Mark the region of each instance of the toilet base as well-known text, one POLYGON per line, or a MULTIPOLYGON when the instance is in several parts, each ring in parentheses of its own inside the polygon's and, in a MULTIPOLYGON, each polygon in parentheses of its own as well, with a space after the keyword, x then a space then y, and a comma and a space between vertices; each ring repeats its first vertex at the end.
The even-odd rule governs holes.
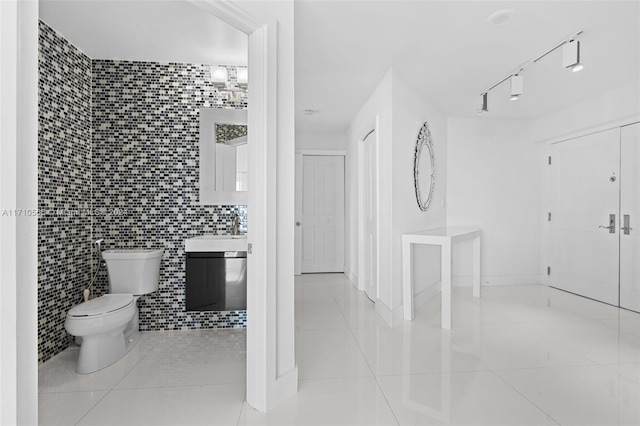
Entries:
POLYGON ((123 332, 108 335, 85 337, 83 338, 78 357, 76 368, 77 374, 87 374, 96 372, 105 368, 115 363, 125 356, 128 352, 134 348, 140 339, 141 333, 137 330, 131 333, 126 340, 123 332))
POLYGON ((86 336, 76 338, 76 342, 80 344, 80 349, 76 369, 77 374, 89 374, 103 369, 115 363, 125 356, 128 352, 134 348, 140 339, 141 333, 138 329, 138 310, 136 305, 135 313, 132 319, 127 323, 121 327, 103 334, 86 336))

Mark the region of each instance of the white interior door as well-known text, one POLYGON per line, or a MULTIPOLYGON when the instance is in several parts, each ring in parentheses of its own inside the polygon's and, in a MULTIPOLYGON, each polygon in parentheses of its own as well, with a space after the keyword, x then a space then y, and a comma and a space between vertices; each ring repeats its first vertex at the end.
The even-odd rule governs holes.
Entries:
POLYGON ((303 182, 302 184, 303 176, 303 154, 296 154, 295 159, 295 224, 294 243, 295 247, 294 254, 295 257, 294 262, 294 275, 301 275, 302 271, 302 192, 303 182))
POLYGON ((633 125, 621 127, 620 152, 621 150, 620 225, 620 307, 640 312, 640 122, 633 125), (622 228, 627 227, 631 228, 628 231, 622 228))
POLYGON ((574 293, 615 305, 619 304, 619 237, 619 211, 620 153, 619 149, 620 129, 613 129, 552 145, 551 173, 551 210, 550 285, 574 293), (606 228, 610 223, 610 215, 614 215, 614 226, 610 229, 606 228))
POLYGON ((377 175, 377 159, 376 136, 374 131, 369 134, 365 139, 363 143, 363 180, 364 204, 363 208, 364 232, 364 290, 369 299, 375 301, 377 297, 377 175))
POLYGON ((302 273, 331 272, 344 272, 344 156, 324 156, 304 155, 302 163, 302 273))

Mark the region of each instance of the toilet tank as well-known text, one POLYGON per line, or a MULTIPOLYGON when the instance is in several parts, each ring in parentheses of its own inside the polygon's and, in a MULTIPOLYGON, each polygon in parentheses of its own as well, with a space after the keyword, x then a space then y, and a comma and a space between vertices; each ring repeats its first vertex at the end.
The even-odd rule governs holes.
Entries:
POLYGON ((115 249, 102 251, 102 257, 106 263, 109 277, 110 291, 113 294, 128 294, 139 295, 148 294, 158 289, 160 265, 161 260, 164 250, 160 249, 115 249))

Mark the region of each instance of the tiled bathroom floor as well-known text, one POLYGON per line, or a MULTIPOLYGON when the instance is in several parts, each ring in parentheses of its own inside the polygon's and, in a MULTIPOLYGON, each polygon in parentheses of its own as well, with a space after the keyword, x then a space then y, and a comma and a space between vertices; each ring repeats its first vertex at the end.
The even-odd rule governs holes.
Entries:
POLYGON ((512 286, 483 288, 482 299, 472 299, 470 288, 454 289, 452 331, 439 329, 439 297, 417 310, 416 320, 389 328, 379 319, 371 303, 340 274, 321 274, 296 277, 296 343, 300 380, 299 393, 266 415, 255 411, 245 404, 245 330, 207 330, 145 333, 136 348, 118 363, 92 375, 78 375, 73 371, 78 350, 67 350, 40 367, 40 424, 123 425, 423 425, 440 424, 463 425, 640 425, 640 315, 542 286, 512 286))

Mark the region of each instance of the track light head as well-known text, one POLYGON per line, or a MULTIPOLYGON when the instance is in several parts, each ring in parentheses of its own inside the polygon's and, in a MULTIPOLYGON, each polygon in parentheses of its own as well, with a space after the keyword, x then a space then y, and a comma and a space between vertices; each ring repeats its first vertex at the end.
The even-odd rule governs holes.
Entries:
POLYGON ((571 67, 572 72, 577 72, 581 71, 584 67, 585 66, 581 63, 578 63, 571 67))
POLYGON ((482 96, 481 104, 481 108, 479 108, 475 111, 479 114, 486 112, 488 112, 488 93, 484 93, 480 96, 482 96))
POLYGON ((523 78, 520 74, 515 74, 510 77, 510 101, 514 101, 518 100, 523 93, 523 78))
POLYGON ((576 40, 571 40, 563 45, 563 67, 571 69, 573 72, 577 72, 583 69, 584 67, 580 59, 580 41, 576 40))

